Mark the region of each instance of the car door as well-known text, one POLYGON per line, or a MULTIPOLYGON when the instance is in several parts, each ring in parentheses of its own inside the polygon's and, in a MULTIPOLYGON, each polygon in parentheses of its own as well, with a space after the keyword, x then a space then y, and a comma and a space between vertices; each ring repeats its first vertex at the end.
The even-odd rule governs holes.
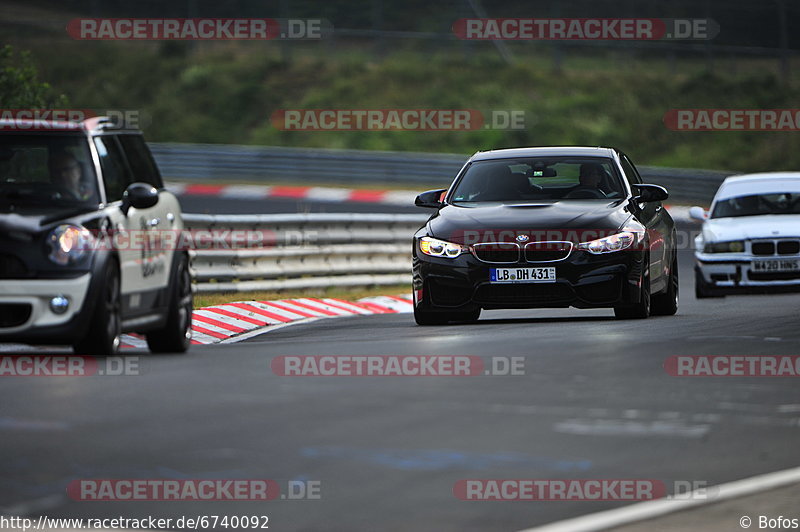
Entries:
POLYGON ((118 138, 126 158, 134 182, 149 184, 159 191, 159 200, 152 208, 137 211, 140 215, 139 225, 152 234, 152 245, 142 270, 143 275, 152 289, 160 289, 169 285, 172 261, 179 238, 176 232, 182 228, 176 226, 179 216, 179 206, 175 197, 164 189, 161 177, 141 134, 121 134, 118 138))
MULTIPOLYGON (((151 293, 158 285, 152 258, 155 254, 152 230, 154 226, 151 222, 159 216, 159 206, 144 209, 136 209, 131 207, 125 212, 121 211, 121 216, 115 218, 115 230, 123 236, 116 239, 118 256, 120 260, 122 304, 124 316, 130 316, 145 312, 151 308, 149 300, 155 298, 157 294, 151 293)), ((123 194, 126 188, 135 181, 116 135, 103 135, 93 138, 102 169, 104 186, 108 203, 121 207, 123 194)), ((164 274, 160 284, 166 285, 164 274)))
MULTIPOLYGON (((671 258, 671 228, 664 208, 661 202, 648 202, 639 204, 638 220, 647 228, 650 244, 650 279, 652 292, 658 292, 666 286, 667 278, 666 272, 671 258)), ((624 172, 635 196, 635 185, 643 183, 641 177, 633 163, 627 155, 620 153, 620 160, 624 172)))

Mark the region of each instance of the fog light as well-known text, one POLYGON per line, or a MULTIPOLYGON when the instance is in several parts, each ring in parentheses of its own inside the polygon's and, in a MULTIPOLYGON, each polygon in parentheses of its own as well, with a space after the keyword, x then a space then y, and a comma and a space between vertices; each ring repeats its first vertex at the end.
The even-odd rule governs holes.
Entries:
POLYGON ((56 314, 63 314, 68 310, 69 306, 69 299, 64 296, 60 295, 52 298, 49 304, 51 310, 56 314))

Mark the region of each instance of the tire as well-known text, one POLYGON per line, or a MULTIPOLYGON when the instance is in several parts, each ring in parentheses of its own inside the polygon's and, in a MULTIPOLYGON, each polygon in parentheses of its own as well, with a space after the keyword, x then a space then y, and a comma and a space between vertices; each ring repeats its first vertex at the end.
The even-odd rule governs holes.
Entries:
POLYGON ((428 326, 429 325, 444 325, 451 321, 458 322, 473 322, 478 320, 481 312, 480 308, 469 311, 461 312, 434 312, 422 310, 415 308, 414 313, 415 320, 418 325, 428 326))
POLYGON ((421 326, 443 325, 447 323, 449 316, 444 313, 421 310, 416 307, 414 309, 414 317, 417 324, 421 326))
POLYGON ((463 322, 474 322, 478 320, 480 316, 481 312, 481 307, 471 311, 455 313, 451 314, 450 319, 454 321, 463 322))
POLYGON ((670 268, 670 275, 667 282, 668 286, 666 291, 661 294, 653 295, 651 303, 651 315, 671 316, 676 314, 679 306, 679 272, 678 267, 677 254, 674 255, 670 268))
POLYGON ((711 285, 704 280, 701 272, 695 270, 695 295, 696 299, 717 298, 721 298, 725 295, 716 292, 711 285))
POLYGON ((191 319, 193 307, 193 299, 191 279, 187 258, 184 254, 179 260, 172 286, 167 322, 164 328, 146 333, 147 344, 152 353, 181 353, 186 352, 191 344, 191 319))
POLYGON ((103 278, 101 287, 95 303, 89 327, 85 337, 74 344, 73 349, 78 355, 105 356, 112 356, 118 354, 120 346, 121 322, 120 272, 115 260, 109 260, 103 272, 103 278))
POLYGON ((640 301, 632 305, 618 306, 614 308, 615 317, 618 319, 645 319, 650 316, 651 306, 650 281, 649 269, 649 264, 642 280, 642 285, 640 301))

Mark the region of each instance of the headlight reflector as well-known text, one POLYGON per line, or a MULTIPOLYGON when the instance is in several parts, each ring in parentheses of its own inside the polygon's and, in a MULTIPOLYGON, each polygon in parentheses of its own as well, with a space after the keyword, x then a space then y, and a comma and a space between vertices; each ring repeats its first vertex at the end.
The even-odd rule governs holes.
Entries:
POLYGON ((55 228, 50 234, 47 239, 50 250, 48 257, 51 261, 57 264, 62 265, 74 264, 82 260, 90 253, 92 246, 93 238, 89 230, 81 226, 66 224, 62 224, 55 228))
POLYGON ((588 242, 578 244, 577 249, 588 251, 589 253, 596 254, 611 253, 629 248, 640 241, 639 233, 626 231, 588 242))
POLYGON ((713 242, 705 243, 703 250, 704 253, 740 253, 744 251, 744 241, 730 241, 726 242, 713 242))
POLYGON ((455 258, 465 252, 465 248, 461 245, 445 241, 430 237, 422 237, 419 242, 420 251, 424 254, 431 256, 438 257, 455 258))

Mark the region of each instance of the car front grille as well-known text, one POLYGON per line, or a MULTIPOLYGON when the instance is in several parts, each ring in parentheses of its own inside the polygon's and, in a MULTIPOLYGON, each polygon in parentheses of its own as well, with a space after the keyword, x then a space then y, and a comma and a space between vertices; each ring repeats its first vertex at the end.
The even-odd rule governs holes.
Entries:
POLYGON ((800 253, 800 241, 779 241, 777 244, 777 251, 779 255, 787 255, 796 254, 800 253))
POLYGON ((552 262, 566 259, 570 254, 574 245, 567 241, 546 241, 544 242, 536 242, 530 243, 525 246, 525 258, 527 262, 552 262))
POLYGON ((761 240, 757 241, 753 241, 751 245, 751 251, 753 255, 758 256, 787 255, 795 255, 800 254, 800 240, 761 240))
POLYGON ((484 284, 475 291, 474 300, 479 303, 486 304, 541 304, 570 301, 575 296, 568 286, 558 283, 530 283, 528 284, 484 284))
POLYGON ((6 304, 0 304, 0 328, 8 328, 22 325, 28 321, 32 312, 32 305, 23 303, 8 303, 6 304))
POLYGON ((532 242, 525 245, 524 250, 516 243, 486 243, 476 244, 472 247, 475 257, 485 263, 498 264, 511 264, 518 263, 523 259, 527 262, 553 262, 566 259, 570 254, 573 248, 573 243, 566 241, 544 241, 542 242, 532 242))
POLYGON ((474 255, 483 262, 499 264, 516 263, 520 261, 521 252, 519 244, 514 243, 483 243, 476 244, 472 247, 474 255))
POLYGON ((753 242, 751 246, 753 256, 754 255, 773 255, 775 252, 775 246, 774 242, 770 241, 761 241, 757 242, 753 242))
POLYGON ((15 279, 28 277, 30 273, 25 264, 17 257, 13 255, 5 253, 0 253, 0 279, 15 279))

